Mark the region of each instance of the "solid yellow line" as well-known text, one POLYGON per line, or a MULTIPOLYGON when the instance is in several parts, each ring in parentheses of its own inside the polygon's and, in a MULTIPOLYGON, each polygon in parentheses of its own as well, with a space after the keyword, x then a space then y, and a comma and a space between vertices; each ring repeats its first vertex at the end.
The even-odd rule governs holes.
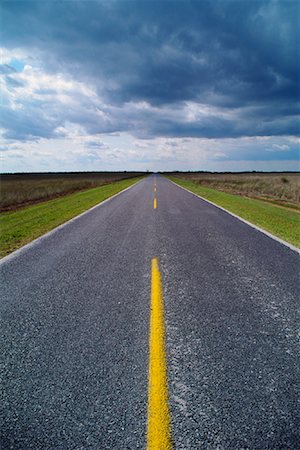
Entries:
POLYGON ((154 192, 156 192, 156 186, 154 186, 154 192))
POLYGON ((152 261, 151 288, 151 304, 150 327, 149 356, 149 377, 148 400, 148 417, 147 440, 147 450, 168 450, 172 449, 171 436, 171 423, 168 402, 167 371, 165 344, 165 335, 164 312, 163 297, 161 277, 158 265, 158 261, 155 257, 152 261))
POLYGON ((155 196, 154 198, 154 203, 153 206, 155 210, 157 207, 157 201, 155 196))

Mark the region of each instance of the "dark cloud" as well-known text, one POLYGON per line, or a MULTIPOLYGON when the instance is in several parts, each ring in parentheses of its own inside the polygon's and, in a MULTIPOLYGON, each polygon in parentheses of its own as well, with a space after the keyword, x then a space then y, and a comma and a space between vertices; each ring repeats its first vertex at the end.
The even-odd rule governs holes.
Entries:
POLYGON ((91 141, 87 141, 85 144, 86 147, 93 150, 93 149, 97 150, 102 149, 106 149, 109 147, 105 143, 100 141, 96 141, 90 140, 91 141))
POLYGON ((15 88, 22 87, 26 84, 21 81, 15 79, 9 76, 6 76, 5 79, 5 81, 8 87, 9 87, 15 88))
POLYGON ((12 73, 16 73, 16 70, 12 67, 7 64, 1 64, 0 67, 0 74, 3 75, 7 75, 12 73))
POLYGON ((26 141, 27 140, 36 140, 40 138, 51 138, 55 137, 55 128, 59 126, 60 122, 55 118, 46 117, 46 115, 36 113, 38 112, 33 107, 29 107, 25 110, 14 110, 7 107, 2 108, 1 118, 2 126, 5 130, 4 135, 6 139, 26 141))
MULTIPOLYGON (((296 135, 299 131, 298 115, 299 111, 299 1, 249 1, 92 1, 52 2, 11 1, 3 3, 3 40, 6 48, 20 48, 38 57, 47 73, 60 72, 92 86, 105 103, 109 119, 103 120, 97 116, 93 105, 87 106, 82 110, 64 111, 67 120, 79 123, 90 133, 128 131, 140 137, 170 136, 187 137, 233 137, 257 135, 296 135), (230 113, 227 119, 217 112, 188 121, 181 114, 165 116, 165 108, 181 112, 187 102, 201 103, 230 113), (154 107, 152 111, 133 111, 125 105, 146 102, 154 107)), ((20 113, 14 112, 15 131, 8 131, 9 136, 27 136, 33 136, 53 136, 53 127, 63 121, 62 114, 51 108, 53 113, 46 126, 39 118, 31 119, 30 110, 21 118, 20 113)), ((47 96, 53 94, 49 85, 49 91, 39 92, 47 96)), ((8 82, 15 82, 11 77, 8 82)))

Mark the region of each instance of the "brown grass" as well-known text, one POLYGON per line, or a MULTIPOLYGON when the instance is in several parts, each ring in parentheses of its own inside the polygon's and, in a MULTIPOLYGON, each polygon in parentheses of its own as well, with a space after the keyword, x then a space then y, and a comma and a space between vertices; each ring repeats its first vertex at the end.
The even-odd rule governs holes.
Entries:
POLYGON ((17 174, 2 174, 0 180, 0 211, 6 211, 16 209, 28 205, 48 200, 78 191, 89 189, 123 179, 136 177, 143 174, 136 172, 82 172, 80 173, 39 173, 17 174))
POLYGON ((187 179, 196 182, 197 184, 212 188, 217 190, 263 200, 282 206, 295 209, 300 209, 300 173, 215 173, 177 172, 172 174, 177 177, 187 179))

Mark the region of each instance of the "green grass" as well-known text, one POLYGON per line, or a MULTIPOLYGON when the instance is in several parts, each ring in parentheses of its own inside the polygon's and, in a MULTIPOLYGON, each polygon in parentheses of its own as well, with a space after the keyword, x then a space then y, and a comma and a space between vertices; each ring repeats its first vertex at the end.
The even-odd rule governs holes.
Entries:
POLYGON ((143 177, 123 180, 88 190, 69 195, 11 212, 0 213, 0 258, 19 248, 29 242, 101 202, 115 194, 132 185, 143 177))
POLYGON ((238 195, 229 194, 199 185, 192 181, 172 176, 166 177, 183 187, 193 192, 218 205, 280 238, 300 248, 300 213, 270 204, 263 201, 252 199, 238 195))
POLYGON ((0 174, 0 212, 10 211, 44 201, 48 201, 65 195, 69 195, 77 192, 95 188, 121 180, 141 176, 144 174, 140 172, 75 172, 55 173, 27 173, 5 174, 0 174))
POLYGON ((176 178, 185 179, 197 183, 195 184, 231 194, 245 196, 254 199, 267 201, 277 205, 296 209, 300 211, 300 172, 288 173, 265 173, 261 172, 227 173, 191 172, 179 172, 167 174, 176 178))

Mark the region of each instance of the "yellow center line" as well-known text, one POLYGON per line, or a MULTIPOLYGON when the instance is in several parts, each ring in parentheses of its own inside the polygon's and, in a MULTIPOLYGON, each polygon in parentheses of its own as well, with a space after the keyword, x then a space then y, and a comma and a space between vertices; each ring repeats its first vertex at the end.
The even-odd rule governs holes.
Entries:
POLYGON ((153 206, 155 210, 157 207, 157 200, 155 195, 154 199, 154 203, 153 206))
POLYGON ((161 276, 157 259, 153 257, 152 261, 151 284, 151 304, 150 327, 149 354, 149 377, 148 400, 148 417, 147 440, 147 450, 172 450, 171 431, 171 422, 168 401, 167 370, 165 343, 164 309, 161 276))

